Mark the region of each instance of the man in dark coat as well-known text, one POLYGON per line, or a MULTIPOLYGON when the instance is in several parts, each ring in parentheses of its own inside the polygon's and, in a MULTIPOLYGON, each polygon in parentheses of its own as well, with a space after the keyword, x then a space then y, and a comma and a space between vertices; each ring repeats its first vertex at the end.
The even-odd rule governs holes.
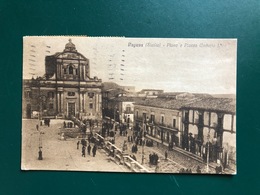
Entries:
POLYGON ((85 149, 86 149, 84 145, 82 148, 82 157, 85 157, 85 149))
POLYGON ((168 154, 167 149, 165 152, 165 160, 167 160, 168 154))
POLYGON ((78 140, 77 145, 77 149, 79 149, 80 140, 79 142, 78 140))
POLYGON ((89 156, 90 154, 91 148, 90 143, 87 148, 88 154, 89 156))
POLYGON ((93 156, 94 157, 95 157, 97 148, 96 145, 94 145, 92 150, 93 156))

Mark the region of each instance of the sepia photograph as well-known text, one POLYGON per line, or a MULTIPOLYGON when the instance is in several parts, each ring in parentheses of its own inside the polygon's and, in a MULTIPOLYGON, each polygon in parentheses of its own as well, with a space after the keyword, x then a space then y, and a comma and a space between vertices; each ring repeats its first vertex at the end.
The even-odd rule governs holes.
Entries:
POLYGON ((237 174, 236 155, 236 83, 237 61, 237 39, 140 38, 110 37, 64 36, 25 36, 23 40, 23 63, 22 126, 21 169, 25 171, 32 170, 111 172, 199 174, 224 174, 233 175, 237 174))

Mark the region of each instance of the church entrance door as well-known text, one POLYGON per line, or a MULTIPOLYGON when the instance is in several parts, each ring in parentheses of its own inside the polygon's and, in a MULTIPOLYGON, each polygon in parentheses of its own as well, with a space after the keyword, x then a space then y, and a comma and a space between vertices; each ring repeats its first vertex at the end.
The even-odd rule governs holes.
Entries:
POLYGON ((75 116, 75 103, 68 103, 68 115, 69 117, 74 116, 75 116))

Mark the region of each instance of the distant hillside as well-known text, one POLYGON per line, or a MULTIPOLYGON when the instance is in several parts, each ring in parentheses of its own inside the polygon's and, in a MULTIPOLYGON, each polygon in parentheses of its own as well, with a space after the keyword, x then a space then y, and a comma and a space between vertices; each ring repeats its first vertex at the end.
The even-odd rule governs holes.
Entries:
POLYGON ((108 97, 116 97, 118 94, 123 93, 127 93, 121 86, 113 82, 104 82, 103 84, 102 82, 102 87, 103 89, 101 90, 105 91, 109 91, 108 97))
POLYGON ((229 98, 236 99, 236 95, 234 94, 211 94, 213 97, 218 98, 229 98))
POLYGON ((113 82, 103 82, 102 84, 103 90, 116 89, 121 89, 121 86, 113 82))

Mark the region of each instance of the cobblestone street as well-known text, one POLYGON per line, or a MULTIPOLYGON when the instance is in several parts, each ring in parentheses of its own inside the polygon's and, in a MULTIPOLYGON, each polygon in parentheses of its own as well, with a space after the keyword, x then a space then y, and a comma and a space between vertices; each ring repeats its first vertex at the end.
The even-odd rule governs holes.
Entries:
MULTIPOLYGON (((23 119, 22 154, 22 170, 60 170, 83 171, 96 171, 119 172, 130 172, 132 171, 121 163, 116 162, 113 158, 109 157, 107 152, 102 149, 98 149, 95 157, 86 154, 86 157, 82 157, 81 146, 77 150, 77 142, 81 139, 73 138, 69 138, 65 140, 61 140, 60 132, 63 125, 64 120, 60 120, 56 119, 51 121, 50 127, 44 125, 39 127, 39 131, 36 130, 36 126, 40 122, 36 119, 23 119), (38 160, 39 154, 38 155, 40 142, 42 146, 42 150, 43 160, 38 160), (40 138, 40 131, 42 133, 40 138)), ((134 143, 128 141, 127 136, 121 136, 118 131, 115 136, 115 144, 119 149, 123 149, 124 142, 126 142, 127 146, 123 153, 130 155, 135 155, 137 161, 152 173, 158 172, 165 173, 179 173, 181 169, 188 170, 186 169, 191 169, 192 173, 196 173, 197 166, 200 166, 202 173, 207 173, 206 168, 206 164, 201 162, 189 155, 182 154, 181 149, 175 149, 169 152, 167 146, 160 144, 154 144, 153 147, 143 146, 138 145, 138 150, 136 153, 132 153, 131 149, 134 143), (158 166, 149 164, 149 154, 158 154, 158 166), (165 160, 165 151, 167 151, 168 156, 165 160), (142 157, 144 154, 144 159, 142 164, 142 157)), ((212 163, 208 173, 215 173, 212 163)), ((128 136, 132 135, 132 130, 128 130, 128 136)), ((98 132, 97 127, 94 131, 98 132)), ((91 143, 91 147, 93 147, 93 143, 91 143)))
MULTIPOLYGON (((181 168, 187 168, 182 165, 176 162, 170 158, 165 159, 164 152, 155 146, 151 147, 143 146, 144 148, 144 161, 143 166, 152 172, 163 172, 174 173, 178 173, 181 168), (158 155, 159 159, 158 167, 156 171, 156 165, 150 165, 149 160, 149 154, 152 154, 155 153, 158 155)), ((115 145, 121 149, 123 148, 123 145, 124 141, 127 141, 127 137, 123 136, 120 136, 117 132, 116 136, 115 141, 116 139, 115 145)), ((138 150, 136 154, 134 154, 136 157, 136 159, 141 165, 142 161, 142 146, 138 145, 138 150)), ((131 151, 132 144, 131 142, 127 142, 128 146, 127 145, 127 149, 125 152, 130 155, 133 155, 131 151)), ((132 131, 129 131, 128 129, 128 135, 132 136, 132 131)))
MULTIPOLYGON (((173 173, 179 173, 179 172, 182 168, 186 170, 187 169, 191 169, 192 173, 196 173, 196 170, 198 166, 200 166, 202 173, 207 173, 206 168, 206 164, 202 163, 197 160, 192 158, 192 156, 188 156, 181 153, 177 151, 177 149, 176 149, 172 151, 168 151, 167 146, 160 144, 158 146, 155 144, 153 145, 155 146, 151 147, 144 146, 144 162, 143 166, 152 172, 173 173), (159 159, 157 170, 155 165, 150 165, 149 160, 149 154, 152 154, 155 153, 158 155, 159 159), (168 154, 167 161, 164 154, 166 150, 168 154)), ((133 144, 134 143, 128 142, 128 141, 126 136, 120 136, 119 133, 116 133, 115 140, 115 145, 122 150, 124 141, 126 141, 127 145, 127 150, 125 150, 125 153, 132 155, 131 148, 133 144)), ((136 154, 134 153, 135 157, 136 155, 136 159, 141 165, 142 159, 142 146, 138 145, 138 150, 136 154)), ((209 173, 214 173, 215 170, 211 167, 209 167, 209 173)), ((128 135, 130 136, 132 135, 132 131, 128 129, 128 135)))
POLYGON ((83 171, 97 171, 120 172, 125 172, 130 171, 122 165, 119 165, 115 163, 108 158, 103 150, 97 150, 97 153, 95 157, 87 155, 85 158, 81 156, 81 144, 77 151, 77 139, 60 140, 59 132, 64 120, 51 120, 50 127, 46 126, 40 126, 39 130, 43 132, 42 137, 42 144, 43 160, 38 160, 39 135, 39 131, 36 130, 36 125, 38 124, 38 120, 34 119, 27 119, 23 120, 22 143, 22 170, 60 170, 83 171))

